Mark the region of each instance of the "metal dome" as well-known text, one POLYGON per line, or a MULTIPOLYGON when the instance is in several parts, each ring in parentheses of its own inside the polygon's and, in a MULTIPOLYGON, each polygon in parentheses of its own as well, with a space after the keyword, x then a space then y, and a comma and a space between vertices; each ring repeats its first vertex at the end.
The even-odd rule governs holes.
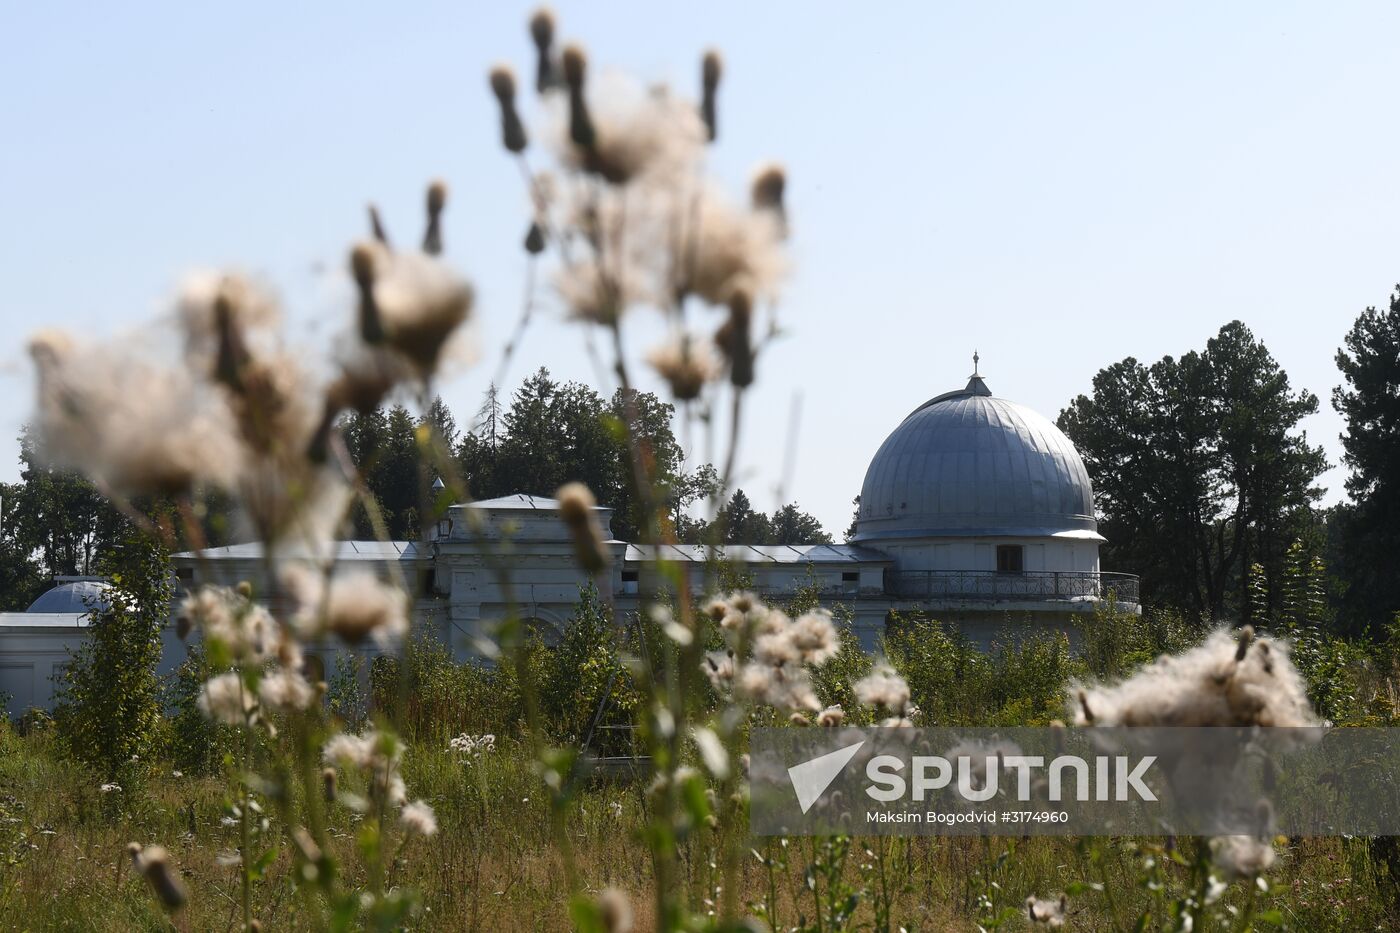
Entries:
POLYGON ((890 434, 872 459, 863 483, 855 542, 874 543, 882 539, 991 535, 1076 537, 1098 540, 1090 481, 1082 460, 1068 438, 1050 421, 1028 408, 993 396, 980 376, 974 374, 965 389, 938 396, 916 409, 890 434))
POLYGON ((26 612, 37 613, 85 614, 94 608, 105 609, 108 603, 106 592, 111 584, 95 580, 78 580, 67 582, 63 582, 42 594, 30 604, 26 612))

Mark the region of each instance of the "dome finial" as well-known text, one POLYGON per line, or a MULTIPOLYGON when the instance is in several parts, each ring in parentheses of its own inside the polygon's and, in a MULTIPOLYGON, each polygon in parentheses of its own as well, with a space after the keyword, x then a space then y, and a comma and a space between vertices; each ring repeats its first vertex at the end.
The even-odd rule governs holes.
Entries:
POLYGON ((979 355, 976 349, 974 349, 973 359, 974 363, 974 377, 980 377, 979 367, 980 359, 979 355))

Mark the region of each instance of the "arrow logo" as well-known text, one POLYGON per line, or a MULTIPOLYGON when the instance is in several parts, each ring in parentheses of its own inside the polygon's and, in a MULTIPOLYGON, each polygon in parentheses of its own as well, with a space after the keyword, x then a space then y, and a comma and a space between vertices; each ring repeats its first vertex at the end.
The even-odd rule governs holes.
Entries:
POLYGON ((803 814, 809 810, 864 744, 863 740, 854 744, 823 755, 789 768, 788 772, 803 814))

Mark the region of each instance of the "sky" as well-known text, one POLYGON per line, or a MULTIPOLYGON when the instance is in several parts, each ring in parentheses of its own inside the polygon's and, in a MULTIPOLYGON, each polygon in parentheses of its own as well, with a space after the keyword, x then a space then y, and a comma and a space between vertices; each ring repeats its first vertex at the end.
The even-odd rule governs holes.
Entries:
MULTIPOLYGON (((1227 321, 1244 320, 1300 387, 1322 400, 1305 430, 1335 466, 1323 479, 1329 503, 1343 496, 1334 354, 1358 312, 1386 301, 1400 276, 1400 130, 1393 62, 1400 7, 1394 4, 852 3, 661 2, 555 3, 563 38, 584 43, 597 70, 617 69, 694 94, 702 51, 718 47, 726 61, 712 171, 739 195, 755 165, 775 158, 788 166, 793 270, 779 311, 787 335, 766 353, 745 422, 738 480, 760 509, 793 499, 840 536, 870 458, 886 435, 923 400, 966 383, 975 349, 992 390, 1053 418, 1103 367, 1130 355, 1146 362, 1200 348, 1227 321)), ((93 338, 128 333, 167 313, 175 285, 192 268, 239 267, 276 286, 289 306, 296 338, 312 348, 343 326, 351 293, 342 273, 347 246, 365 233, 364 204, 375 201, 401 240, 420 235, 424 185, 440 176, 452 189, 445 229, 448 259, 476 284, 480 361, 442 388, 461 416, 476 410, 522 304, 527 204, 517 168, 502 150, 486 71, 502 61, 529 75, 533 53, 524 24, 533 5, 506 3, 244 3, 0 4, 0 383, 0 480, 18 476, 16 437, 33 404, 26 336, 38 327, 61 326, 93 338)), ((578 328, 549 313, 530 328, 504 379, 508 389, 539 365, 561 378, 597 382, 578 328)), ((628 349, 639 357, 661 332, 654 321, 636 321, 628 349)))

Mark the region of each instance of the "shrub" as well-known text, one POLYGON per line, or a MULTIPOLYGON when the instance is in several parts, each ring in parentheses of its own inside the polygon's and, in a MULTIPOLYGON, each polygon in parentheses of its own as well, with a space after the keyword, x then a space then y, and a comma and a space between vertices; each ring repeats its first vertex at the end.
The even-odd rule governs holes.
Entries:
POLYGON ((64 680, 60 683, 55 719, 59 735, 71 755, 96 769, 104 779, 116 779, 120 768, 134 757, 146 757, 155 749, 162 722, 161 691, 156 669, 161 653, 161 635, 173 594, 172 578, 166 564, 167 553, 160 544, 132 530, 121 547, 102 567, 111 580, 106 607, 90 606, 88 637, 72 655, 64 680))

